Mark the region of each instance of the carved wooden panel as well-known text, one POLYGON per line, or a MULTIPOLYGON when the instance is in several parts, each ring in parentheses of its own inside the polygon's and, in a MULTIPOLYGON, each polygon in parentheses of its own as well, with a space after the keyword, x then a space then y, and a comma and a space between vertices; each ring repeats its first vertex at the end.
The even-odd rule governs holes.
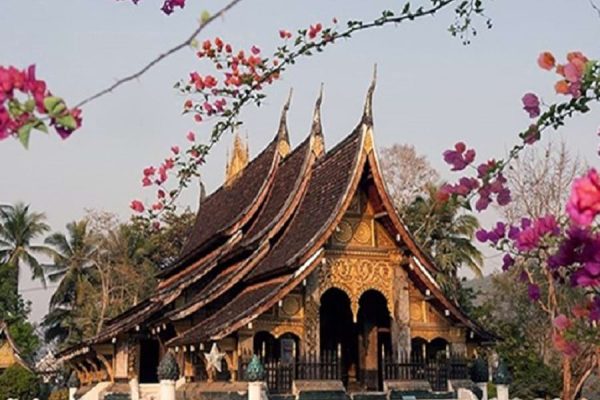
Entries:
POLYGON ((328 289, 334 287, 343 290, 350 298, 352 311, 355 319, 357 318, 360 298, 365 291, 372 289, 377 290, 386 298, 388 309, 391 315, 394 316, 393 281, 393 266, 388 260, 384 260, 353 258, 341 256, 342 257, 328 257, 325 265, 321 266, 319 270, 318 283, 319 293, 322 294, 328 289))

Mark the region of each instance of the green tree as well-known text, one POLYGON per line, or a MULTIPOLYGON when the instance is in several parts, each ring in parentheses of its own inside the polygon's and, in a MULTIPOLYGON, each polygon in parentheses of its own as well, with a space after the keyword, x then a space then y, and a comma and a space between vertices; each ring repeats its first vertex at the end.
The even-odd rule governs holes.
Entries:
POLYGON ((473 239, 476 231, 479 227, 479 222, 475 216, 464 211, 459 204, 451 199, 444 201, 440 201, 438 186, 429 185, 425 196, 419 196, 403 210, 404 220, 412 234, 423 249, 430 253, 440 272, 436 278, 449 295, 458 301, 463 297, 460 292, 460 284, 457 273, 461 267, 467 267, 477 276, 482 276, 481 267, 483 260, 482 253, 473 245, 473 239))
POLYGON ((13 278, 17 283, 16 288, 18 288, 19 272, 24 265, 28 265, 32 272, 34 279, 40 279, 45 286, 46 282, 42 265, 38 261, 37 256, 42 255, 52 255, 53 253, 51 249, 43 245, 36 245, 31 243, 36 239, 48 231, 49 227, 45 221, 46 217, 43 213, 31 212, 28 205, 21 203, 14 204, 16 205, 5 206, 0 209, 0 262, 8 265, 14 268, 13 274, 13 278))
POLYGON ((485 279, 486 287, 480 291, 480 304, 478 318, 479 322, 503 338, 495 344, 495 350, 501 358, 505 360, 509 366, 514 379, 511 388, 511 394, 519 398, 558 397, 561 391, 561 372, 560 357, 553 348, 550 332, 551 327, 547 317, 541 309, 528 298, 527 289, 525 285, 516 281, 515 272, 506 272, 485 279))
POLYGON ((4 400, 9 398, 13 398, 21 400, 32 400, 38 396, 40 391, 40 382, 34 373, 17 364, 15 364, 4 371, 0 376, 0 399, 4 400))
POLYGON ((69 344, 82 338, 81 329, 73 322, 74 318, 72 314, 77 300, 76 295, 83 280, 94 280, 95 255, 98 247, 98 238, 90 232, 87 220, 72 222, 66 225, 67 235, 57 231, 45 239, 45 243, 54 249, 53 263, 45 266, 48 279, 52 282, 60 282, 50 300, 50 311, 44 319, 43 324, 45 328, 45 337, 47 341, 55 340, 69 344))

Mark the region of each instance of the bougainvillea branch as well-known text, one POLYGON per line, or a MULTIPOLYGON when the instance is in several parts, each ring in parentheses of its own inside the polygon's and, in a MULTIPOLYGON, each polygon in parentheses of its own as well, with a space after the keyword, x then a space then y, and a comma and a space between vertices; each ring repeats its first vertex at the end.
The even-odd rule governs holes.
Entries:
POLYGON ((0 140, 12 137, 18 139, 27 149, 31 130, 37 130, 44 133, 48 133, 48 126, 53 127, 57 134, 64 139, 70 136, 73 131, 80 127, 81 123, 80 111, 77 107, 69 109, 63 100, 50 92, 45 81, 37 79, 35 66, 31 65, 26 70, 19 70, 13 66, 7 67, 0 66, 0 140))
MULTIPOLYGON (((523 218, 519 224, 510 225, 501 221, 489 230, 479 230, 476 235, 477 239, 504 253, 502 269, 518 268, 520 280, 527 285, 529 297, 538 304, 553 322, 552 336, 555 347, 564 354, 564 363, 569 364, 570 358, 584 354, 591 347, 600 345, 600 333, 596 327, 600 318, 600 227, 596 221, 600 211, 600 177, 595 169, 590 169, 587 174, 575 180, 563 215, 548 215, 534 219, 523 218), (561 286, 568 286, 581 298, 572 300, 570 306, 558 304, 557 289, 561 286), (547 298, 542 298, 543 285, 547 298)), ((588 59, 580 52, 569 52, 565 64, 557 64, 552 53, 544 52, 538 57, 538 65, 543 69, 554 72, 561 77, 554 85, 555 93, 570 97, 567 101, 544 106, 536 94, 526 93, 522 99, 523 109, 535 122, 519 134, 520 142, 514 146, 504 160, 491 160, 474 168, 475 152, 462 143, 457 143, 454 148, 444 152, 444 159, 456 172, 470 167, 476 169, 477 175, 473 177, 463 177, 455 184, 445 184, 443 191, 445 197, 453 196, 470 210, 472 201, 476 196, 475 208, 479 211, 486 209, 494 200, 501 206, 511 201, 509 191, 502 173, 512 160, 516 159, 524 148, 539 141, 543 132, 550 128, 556 129, 564 125, 568 119, 589 112, 591 103, 600 101, 600 62, 588 59)), ((562 378, 567 383, 572 379, 570 375, 562 378)), ((591 369, 599 362, 594 357, 591 369)), ((565 394, 571 387, 565 382, 565 394)))
MULTIPOLYGON (((215 75, 192 72, 188 78, 177 83, 175 87, 184 94, 192 97, 185 101, 183 109, 184 114, 192 114, 195 121, 201 123, 208 121, 214 122, 209 142, 197 144, 193 131, 188 136, 192 144, 182 152, 186 159, 181 156, 174 160, 174 168, 166 168, 175 175, 176 181, 168 191, 164 185, 170 174, 156 175, 144 175, 142 181, 144 186, 155 186, 158 203, 146 208, 138 199, 131 204, 131 208, 138 213, 146 213, 145 217, 154 221, 163 211, 172 211, 181 192, 189 185, 192 178, 199 175, 198 166, 203 163, 205 157, 225 132, 232 131, 241 123, 238 118, 242 109, 249 104, 261 105, 266 96, 264 88, 277 80, 284 71, 303 57, 307 57, 323 51, 327 47, 358 32, 392 24, 396 25, 400 23, 432 15, 453 3, 457 0, 431 0, 431 6, 414 8, 407 3, 399 13, 389 10, 383 11, 380 17, 370 21, 348 21, 342 28, 334 17, 331 26, 325 27, 320 23, 316 23, 305 29, 298 30, 295 34, 283 29, 278 32, 282 43, 270 57, 263 57, 261 49, 256 45, 247 50, 235 50, 232 45, 217 37, 197 45, 197 55, 201 60, 208 61, 215 69, 215 75)), ((454 35, 461 35, 470 24, 470 19, 473 14, 483 14, 480 1, 464 1, 459 3, 457 10, 457 18, 450 29, 454 35)), ((153 171, 165 170, 164 163, 157 167, 153 167, 153 171)))
POLYGON ((77 103, 76 107, 81 107, 86 104, 103 96, 110 93, 122 85, 134 80, 138 79, 149 70, 166 58, 183 49, 188 47, 193 44, 197 36, 209 25, 214 21, 222 16, 242 0, 232 0, 214 14, 212 15, 205 14, 204 13, 199 25, 185 40, 161 54, 149 62, 138 71, 120 79, 108 87, 92 95, 77 103))
POLYGON ((520 141, 511 148, 506 158, 498 160, 489 160, 474 167, 475 153, 473 149, 466 150, 466 144, 458 142, 454 149, 444 152, 444 160, 452 166, 454 171, 461 171, 470 166, 477 174, 470 177, 461 177, 456 184, 446 184, 441 192, 445 196, 454 196, 462 200, 463 205, 470 209, 472 201, 476 199, 474 206, 477 211, 483 211, 495 200, 501 207, 510 201, 510 196, 503 173, 510 164, 526 147, 539 141, 543 132, 551 128, 557 129, 565 124, 567 119, 590 111, 590 104, 600 101, 600 62, 593 60, 589 60, 579 52, 568 53, 566 64, 557 64, 552 54, 545 52, 538 59, 538 63, 541 68, 555 71, 560 77, 554 88, 557 94, 569 97, 567 101, 549 105, 543 113, 541 101, 534 93, 526 93, 522 99, 524 111, 535 121, 518 134, 520 141))

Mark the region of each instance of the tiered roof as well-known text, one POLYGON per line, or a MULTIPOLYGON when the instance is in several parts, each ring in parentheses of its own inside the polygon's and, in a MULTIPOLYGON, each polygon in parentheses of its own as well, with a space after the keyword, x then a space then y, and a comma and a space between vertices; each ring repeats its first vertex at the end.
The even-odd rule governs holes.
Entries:
POLYGON ((309 137, 291 152, 286 119, 289 101, 284 106, 277 135, 269 145, 231 180, 201 202, 194 226, 179 259, 170 267, 159 274, 158 295, 136 306, 107 324, 106 329, 88 343, 98 343, 143 323, 156 325, 183 319, 193 314, 206 316, 194 319, 199 323, 167 342, 169 346, 185 345, 222 338, 240 328, 274 305, 302 281, 321 262, 323 246, 345 213, 362 179, 368 175, 372 180, 378 195, 377 213, 382 216, 379 220, 410 256, 409 273, 419 288, 431 290, 433 304, 449 311, 451 318, 471 329, 480 338, 487 339, 492 337, 471 320, 452 302, 445 297, 432 276, 437 271, 430 259, 418 246, 398 216, 386 191, 374 149, 373 136, 372 99, 375 86, 374 80, 369 89, 361 120, 352 133, 330 150, 325 153, 320 111, 322 92, 317 99, 309 137), (185 293, 187 300, 176 307, 174 301, 185 293))

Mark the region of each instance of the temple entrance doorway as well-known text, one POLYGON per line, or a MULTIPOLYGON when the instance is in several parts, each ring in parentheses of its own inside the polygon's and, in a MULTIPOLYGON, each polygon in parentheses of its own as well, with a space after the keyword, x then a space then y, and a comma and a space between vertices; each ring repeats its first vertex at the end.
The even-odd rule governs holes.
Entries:
POLYGON ((385 297, 379 291, 373 290, 367 290, 361 297, 359 301, 359 307, 357 323, 358 343, 359 363, 361 366, 361 374, 360 381, 363 389, 370 390, 383 390, 383 376, 385 355, 390 354, 392 350, 390 328, 390 315, 385 297))
POLYGON ((140 356, 139 369, 140 367, 139 380, 140 383, 158 383, 157 369, 160 358, 160 349, 159 342, 155 339, 142 339, 140 342, 140 356))
POLYGON ((340 357, 341 372, 343 384, 347 387, 354 384, 358 381, 359 374, 358 355, 358 340, 356 326, 353 322, 353 318, 350 300, 347 294, 341 290, 336 288, 330 288, 321 296, 320 315, 320 345, 321 359, 331 359, 332 357, 340 357))
POLYGON ((359 391, 368 390, 372 391, 383 390, 383 366, 385 354, 391 354, 390 315, 385 297, 379 292, 375 290, 368 290, 360 296, 358 313, 355 323, 351 308, 351 303, 347 294, 342 290, 332 287, 321 296, 320 317, 320 340, 321 358, 330 358, 331 354, 340 356, 341 372, 343 383, 349 391, 359 391))

